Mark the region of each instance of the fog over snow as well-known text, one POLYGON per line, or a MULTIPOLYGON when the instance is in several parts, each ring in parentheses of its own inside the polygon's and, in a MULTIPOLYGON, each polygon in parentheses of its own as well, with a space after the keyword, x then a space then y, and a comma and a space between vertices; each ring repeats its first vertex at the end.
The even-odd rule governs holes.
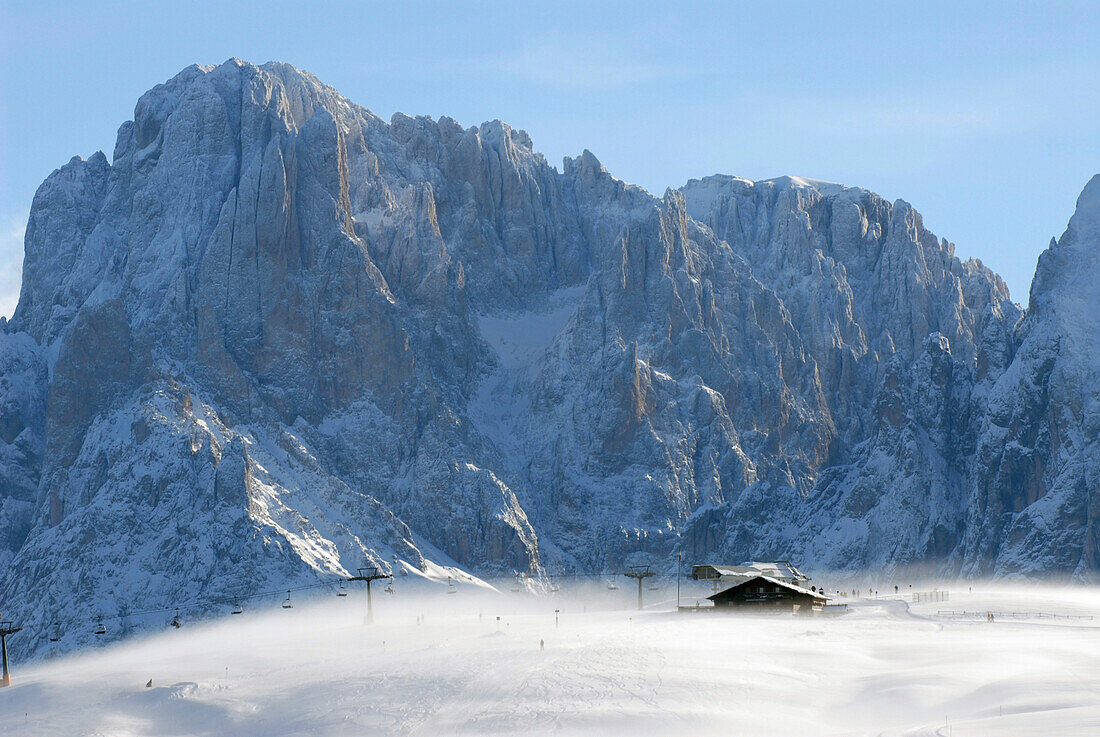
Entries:
MULTIPOLYGON (((184 626, 108 648, 14 667, 14 686, 0 693, 0 720, 5 734, 125 737, 132 735, 492 735, 537 734, 594 735, 695 735, 715 732, 742 735, 1094 735, 1100 733, 1100 618, 1100 590, 1045 587, 1021 583, 950 591, 948 602, 912 604, 901 598, 842 598, 850 611, 840 617, 744 616, 704 612, 675 614, 675 588, 668 582, 644 591, 648 607, 634 612, 635 588, 623 581, 615 591, 598 581, 537 596, 460 586, 456 593, 375 593, 376 623, 364 624, 365 596, 360 588, 342 599, 331 595, 296 601, 293 609, 270 608, 184 626)), ((708 587, 684 588, 684 604, 703 598, 708 587)), ((46 637, 29 630, 14 637, 46 637)))

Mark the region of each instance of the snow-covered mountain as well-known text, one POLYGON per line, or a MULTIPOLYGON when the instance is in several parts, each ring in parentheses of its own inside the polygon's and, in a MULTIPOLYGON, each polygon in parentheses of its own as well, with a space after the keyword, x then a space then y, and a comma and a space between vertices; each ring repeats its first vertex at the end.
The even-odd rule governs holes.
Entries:
POLYGON ((927 564, 944 575, 1095 575, 1100 566, 1097 331, 1100 326, 1100 178, 1089 182, 1065 236, 1041 257, 1028 314, 1021 313, 999 277, 927 231, 913 208, 860 189, 794 178, 752 182, 722 175, 694 181, 659 198, 615 178, 587 151, 557 170, 536 153, 527 134, 496 121, 466 130, 452 120, 394 116, 389 124, 293 66, 232 61, 217 67, 193 66, 141 97, 112 154, 72 160, 43 182, 31 209, 19 308, 0 328, 0 602, 22 621, 73 622, 134 607, 206 600, 342 574, 364 564, 443 576, 446 565, 482 575, 604 569, 630 561, 659 562, 682 549, 691 559, 790 557, 816 569, 927 564))

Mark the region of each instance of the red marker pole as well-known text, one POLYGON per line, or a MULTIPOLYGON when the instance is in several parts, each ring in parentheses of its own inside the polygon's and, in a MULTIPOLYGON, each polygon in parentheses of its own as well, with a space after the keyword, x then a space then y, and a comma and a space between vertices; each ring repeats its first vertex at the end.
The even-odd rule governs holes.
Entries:
POLYGON ((7 636, 15 633, 21 631, 22 627, 15 627, 12 622, 2 622, 0 625, 0 650, 2 650, 2 677, 0 677, 0 687, 5 687, 10 686, 11 682, 6 644, 6 640, 7 636))

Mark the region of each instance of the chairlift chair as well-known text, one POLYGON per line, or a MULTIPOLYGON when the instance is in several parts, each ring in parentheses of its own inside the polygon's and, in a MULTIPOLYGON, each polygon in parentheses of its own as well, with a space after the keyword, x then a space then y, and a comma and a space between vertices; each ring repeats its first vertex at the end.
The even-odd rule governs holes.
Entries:
POLYGON ((61 638, 60 627, 59 622, 55 622, 53 633, 49 637, 49 642, 59 642, 61 638))
POLYGON ((384 589, 384 591, 388 594, 392 594, 396 593, 391 581, 384 589))
POLYGON ((230 614, 237 615, 243 614, 243 609, 235 596, 233 609, 232 609, 230 614))
POLYGON ((347 592, 345 587, 343 581, 341 581, 338 588, 337 595, 339 597, 347 597, 347 592))
POLYGON ((102 621, 102 616, 97 621, 97 625, 94 631, 94 634, 99 635, 104 635, 107 631, 105 626, 102 621))
POLYGON ((179 610, 180 609, 176 608, 174 617, 172 619, 169 623, 173 628, 179 629, 182 625, 179 615, 179 610))
POLYGON ((291 600, 291 592, 292 591, 288 590, 286 599, 282 603, 282 608, 289 609, 293 607, 291 600))
POLYGON ((607 588, 610 590, 617 590, 620 588, 613 582, 609 581, 607 584, 607 588))

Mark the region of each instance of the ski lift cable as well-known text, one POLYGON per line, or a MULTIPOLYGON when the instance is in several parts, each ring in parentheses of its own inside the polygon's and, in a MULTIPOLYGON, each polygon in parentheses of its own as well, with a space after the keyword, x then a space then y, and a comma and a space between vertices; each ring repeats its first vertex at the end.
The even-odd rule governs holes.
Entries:
MULTIPOLYGON (((174 612, 173 622, 179 622, 180 612, 184 612, 208 609, 220 606, 233 606, 232 613, 244 613, 240 602, 280 596, 285 592, 289 596, 293 592, 299 592, 324 588, 333 588, 334 582, 342 590, 346 578, 342 576, 333 581, 327 581, 293 587, 286 589, 275 589, 266 591, 237 593, 233 595, 208 599, 196 599, 184 604, 138 610, 130 610, 96 617, 97 631, 103 627, 104 623, 174 612)), ((601 578, 620 575, 619 572, 611 572, 571 573, 559 572, 544 574, 549 578, 601 578)), ((54 633, 60 634, 60 622, 54 622, 54 633)), ((49 625, 40 625, 39 629, 49 632, 49 625)), ((517 580, 525 575, 517 573, 517 580)), ((52 637, 50 641, 58 641, 52 637)))
MULTIPOLYGON (((197 599, 183 604, 137 610, 120 611, 114 614, 100 616, 97 620, 106 622, 180 611, 191 611, 219 606, 239 606, 240 602, 270 597, 280 596, 285 592, 298 592, 323 588, 331 588, 334 582, 342 587, 345 577, 341 576, 334 581, 326 581, 289 588, 255 592, 240 592, 222 597, 207 599, 197 599)), ((548 578, 572 578, 617 576, 618 572, 575 573, 547 573, 548 578)), ((526 576, 517 573, 517 578, 526 576)))
MULTIPOLYGON (((98 617, 97 621, 110 622, 174 612, 202 610, 220 606, 240 607, 240 602, 280 596, 287 592, 298 592, 332 587, 334 582, 342 587, 345 577, 340 577, 334 581, 327 581, 293 587, 289 589, 276 589, 265 591, 232 594, 232 599, 228 596, 208 599, 196 599, 184 604, 153 608, 123 611, 98 617)), ((567 573, 547 573, 548 578, 596 578, 621 575, 617 572, 567 573)), ((39 629, 48 630, 48 625, 40 625, 39 629)), ((517 573, 517 578, 526 576, 517 573)))
MULTIPOLYGON (((311 590, 322 588, 332 588, 334 582, 326 581, 283 589, 237 594, 230 599, 225 597, 193 600, 184 604, 138 610, 129 610, 107 615, 96 615, 96 635, 105 633, 105 623, 175 612, 176 616, 173 621, 179 621, 180 612, 203 610, 226 605, 240 606, 240 602, 277 596, 287 593, 311 590)), ((40 623, 37 629, 49 632, 49 625, 40 623)), ((60 629, 59 622, 53 622, 56 634, 60 629)), ((344 579, 342 576, 336 583, 343 583, 344 579)), ((61 639, 50 637, 55 642, 61 639)))

